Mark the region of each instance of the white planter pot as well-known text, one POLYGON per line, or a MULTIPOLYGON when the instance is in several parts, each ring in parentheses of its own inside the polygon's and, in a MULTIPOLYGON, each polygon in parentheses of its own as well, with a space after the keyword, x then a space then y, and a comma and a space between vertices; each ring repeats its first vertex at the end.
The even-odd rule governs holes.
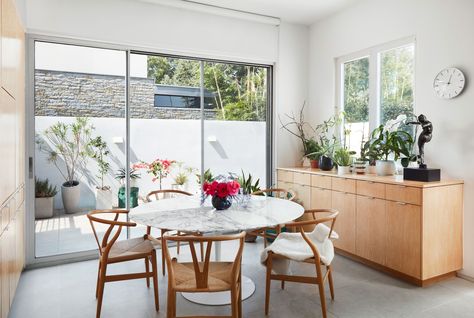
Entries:
POLYGON ((97 187, 95 191, 96 201, 96 209, 112 209, 113 205, 113 197, 112 190, 110 189, 97 189, 97 187))
POLYGON ((71 213, 75 213, 79 211, 80 189, 80 185, 78 181, 76 185, 67 187, 67 186, 62 185, 61 188, 61 192, 63 204, 66 213, 71 214, 71 213))
POLYGON ((40 219, 49 218, 53 217, 53 209, 54 197, 45 197, 41 198, 35 198, 35 219, 40 219))
POLYGON ((349 166, 339 166, 338 165, 337 170, 338 175, 352 174, 351 173, 351 167, 349 166))
POLYGON ((396 171, 396 166, 394 161, 392 160, 377 160, 376 163, 376 172, 378 176, 387 176, 394 175, 396 171))
POLYGON ((369 165, 367 168, 367 173, 370 174, 375 174, 377 173, 376 166, 374 165, 369 165))

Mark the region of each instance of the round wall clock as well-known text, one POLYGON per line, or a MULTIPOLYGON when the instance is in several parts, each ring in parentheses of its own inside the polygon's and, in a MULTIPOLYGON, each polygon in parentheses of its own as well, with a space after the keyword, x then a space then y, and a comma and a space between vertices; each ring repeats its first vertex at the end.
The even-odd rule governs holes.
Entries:
POLYGON ((462 71, 456 68, 446 68, 439 72, 435 78, 433 83, 433 87, 438 97, 446 99, 450 99, 455 97, 459 95, 463 91, 465 84, 465 77, 462 71))

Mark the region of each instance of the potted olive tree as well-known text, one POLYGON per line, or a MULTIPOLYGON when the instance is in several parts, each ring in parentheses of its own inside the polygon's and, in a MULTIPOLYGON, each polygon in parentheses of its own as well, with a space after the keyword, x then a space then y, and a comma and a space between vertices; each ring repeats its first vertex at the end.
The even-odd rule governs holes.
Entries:
POLYGON ((83 118, 77 117, 73 123, 69 124, 58 122, 46 129, 43 133, 43 138, 37 138, 37 142, 40 151, 47 154, 49 162, 55 166, 65 181, 61 186, 61 190, 63 205, 66 213, 73 213, 77 212, 79 208, 80 192, 80 184, 78 174, 79 170, 84 170, 87 160, 91 155, 91 134, 94 128, 89 122, 88 118, 83 118))
POLYGON ((51 218, 53 215, 54 208, 53 210, 54 197, 58 192, 57 188, 49 183, 48 179, 43 180, 35 179, 35 219, 51 218))
POLYGON ((91 140, 92 153, 91 157, 97 161, 99 175, 97 175, 100 181, 100 185, 96 186, 95 192, 96 200, 96 209, 111 209, 113 197, 110 185, 104 185, 104 178, 110 170, 110 164, 106 160, 106 159, 110 152, 108 148, 107 143, 103 140, 101 136, 99 136, 91 140))
POLYGON ((371 138, 369 141, 369 148, 374 153, 374 157, 378 158, 376 161, 376 171, 379 176, 393 175, 395 173, 396 169, 395 161, 402 155, 407 157, 410 156, 410 148, 413 142, 412 136, 404 130, 396 130, 392 131, 385 129, 384 125, 379 125, 371 134, 371 138))

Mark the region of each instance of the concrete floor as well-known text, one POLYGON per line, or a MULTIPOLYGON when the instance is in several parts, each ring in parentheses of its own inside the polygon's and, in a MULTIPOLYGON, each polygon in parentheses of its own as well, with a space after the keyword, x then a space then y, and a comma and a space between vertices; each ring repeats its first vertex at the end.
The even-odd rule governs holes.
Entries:
MULTIPOLYGON (((335 301, 331 302, 328 295, 328 317, 474 317, 474 284, 459 278, 454 278, 426 288, 415 287, 337 255, 334 261, 335 301)), ((43 317, 52 318, 95 317, 96 302, 94 294, 97 264, 94 260, 26 271, 22 275, 9 318, 43 317)), ((166 317, 166 294, 167 278, 162 276, 160 271, 159 285, 161 310, 157 313, 154 308, 152 289, 147 289, 144 280, 110 283, 106 284, 102 313, 102 317, 166 317)), ((272 289, 270 317, 321 317, 317 287, 310 285, 287 283, 286 290, 280 290, 279 283, 273 282, 272 289)), ((264 317, 264 267, 259 264, 259 253, 263 247, 262 241, 256 244, 246 244, 243 263, 243 273, 254 280, 256 287, 256 293, 243 303, 243 317, 264 317)), ((194 304, 178 295, 177 308, 178 315, 223 315, 229 312, 229 306, 210 307, 194 304)), ((143 270, 143 261, 113 266, 111 273, 138 271, 143 270)), ((297 264, 292 269, 308 273, 314 268, 306 264, 297 264)), ((223 246, 224 254, 228 254, 235 246, 223 246)), ((183 259, 187 253, 185 248, 180 254, 183 259)))

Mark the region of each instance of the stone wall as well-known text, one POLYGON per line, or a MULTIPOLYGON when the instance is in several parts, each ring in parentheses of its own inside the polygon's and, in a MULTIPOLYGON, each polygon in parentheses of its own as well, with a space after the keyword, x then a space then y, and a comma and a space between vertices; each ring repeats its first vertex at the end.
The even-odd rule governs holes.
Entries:
MULTIPOLYGON (((120 76, 103 75, 45 70, 35 70, 35 116, 91 117, 102 117, 125 118, 125 78, 120 76)), ((194 109, 154 107, 154 80, 146 78, 132 78, 130 84, 130 94, 131 99, 130 112, 132 118, 153 119, 200 119, 200 109, 194 109)), ((204 110, 204 119, 216 119, 216 110, 204 110)))

